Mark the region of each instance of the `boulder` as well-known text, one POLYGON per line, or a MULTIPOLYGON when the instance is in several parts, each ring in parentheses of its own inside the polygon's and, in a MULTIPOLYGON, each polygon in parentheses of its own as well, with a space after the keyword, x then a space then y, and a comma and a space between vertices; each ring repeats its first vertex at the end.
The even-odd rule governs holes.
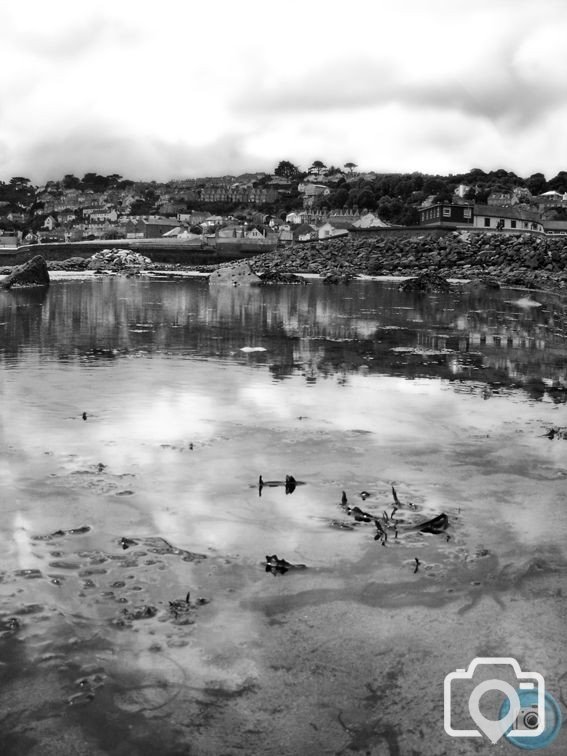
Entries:
POLYGON ((211 274, 209 278, 209 284, 222 285, 255 285, 260 284, 263 279, 253 271, 248 261, 243 261, 237 263, 224 265, 211 274))
POLYGON ((151 259, 135 251, 124 249, 105 249, 92 255, 88 262, 88 269, 98 271, 104 270, 121 271, 137 271, 154 268, 151 259))
POLYGON ((353 280, 353 276, 347 272, 339 271, 329 271, 323 279, 323 284, 331 284, 348 283, 353 280))
POLYGON ((37 255, 29 261, 13 269, 11 273, 0 283, 0 288, 9 289, 15 287, 49 286, 50 280, 47 265, 45 260, 41 255, 37 255))
POLYGON ((399 287, 400 291, 422 293, 447 292, 451 290, 451 284, 443 277, 431 271, 427 271, 414 278, 409 279, 403 282, 399 287))
POLYGON ((479 289, 487 289, 498 290, 501 288, 498 279, 492 276, 482 276, 470 280, 469 284, 472 288, 479 289))

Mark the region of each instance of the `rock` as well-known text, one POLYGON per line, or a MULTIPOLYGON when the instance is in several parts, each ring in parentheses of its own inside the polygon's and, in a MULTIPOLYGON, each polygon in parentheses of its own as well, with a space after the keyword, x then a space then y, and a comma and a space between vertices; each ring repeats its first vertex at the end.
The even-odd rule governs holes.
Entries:
POLYGON ((1 288, 8 289, 16 287, 49 286, 50 280, 47 265, 45 260, 41 255, 37 255, 29 261, 15 268, 0 284, 1 288))
POLYGON ((348 273, 339 271, 333 271, 335 272, 330 272, 324 277, 323 282, 325 284, 331 284, 348 283, 353 280, 353 276, 348 273))
POLYGON ((400 291, 409 292, 427 293, 438 292, 447 292, 451 290, 451 284, 439 275, 430 271, 421 274, 414 278, 409 279, 403 282, 400 286, 400 291))
POLYGON ((449 518, 444 512, 432 519, 417 526, 418 530, 423 533, 435 534, 439 534, 446 530, 449 524, 449 518))
POLYGON ((53 270, 72 271, 85 269, 89 263, 89 259, 80 257, 75 257, 69 258, 63 261, 48 261, 48 269, 52 271, 53 270))
POLYGON ((256 285, 262 282, 262 278, 253 271, 248 260, 236 263, 222 266, 209 277, 209 284, 232 285, 256 285))
POLYGON ((153 268, 153 264, 150 258, 146 257, 140 253, 124 249, 107 249, 96 253, 89 259, 87 268, 93 270, 116 270, 129 272, 153 268))
POLYGON ((483 289, 499 290, 501 288, 498 279, 492 276, 483 276, 476 278, 472 279, 469 283, 470 286, 474 288, 483 289))
POLYGON ((261 274, 260 273, 261 284, 273 284, 277 283, 298 284, 304 284, 306 280, 292 273, 279 272, 276 270, 270 270, 261 274))

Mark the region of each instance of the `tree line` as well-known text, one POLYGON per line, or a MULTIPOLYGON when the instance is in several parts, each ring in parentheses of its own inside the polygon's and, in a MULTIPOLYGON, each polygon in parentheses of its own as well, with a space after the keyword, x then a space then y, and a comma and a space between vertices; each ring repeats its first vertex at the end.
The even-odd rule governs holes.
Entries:
POLYGON ((535 173, 526 178, 519 176, 513 172, 502 169, 487 171, 475 168, 465 173, 444 175, 416 173, 375 173, 362 175, 353 173, 356 163, 345 163, 346 173, 332 166, 330 170, 320 161, 315 161, 307 171, 302 172, 288 161, 281 161, 274 172, 299 181, 310 175, 335 179, 327 184, 331 194, 317 198, 315 208, 329 210, 345 208, 372 211, 376 212, 383 220, 402 225, 412 225, 419 222, 418 207, 428 198, 449 202, 455 198, 455 190, 462 184, 465 188, 463 199, 485 205, 492 192, 505 192, 521 189, 527 190, 523 199, 528 202, 530 195, 534 196, 553 190, 562 193, 567 192, 567 171, 561 171, 548 181, 542 172, 535 173))
MULTIPOLYGON (((418 206, 430 196, 436 201, 451 201, 455 196, 455 189, 461 185, 467 187, 463 198, 484 205, 492 192, 522 188, 527 190, 525 199, 552 190, 562 193, 567 192, 567 171, 561 171, 549 181, 541 171, 524 178, 504 169, 489 171, 475 168, 465 173, 444 175, 417 173, 356 173, 356 163, 348 162, 341 166, 327 166, 322 160, 314 160, 307 170, 303 170, 288 160, 280 160, 274 170, 274 175, 287 181, 288 185, 276 202, 256 208, 274 215, 282 215, 301 206, 302 196, 298 189, 299 184, 308 176, 324 181, 330 193, 315 200, 315 210, 333 210, 345 208, 372 211, 388 222, 404 225, 412 225, 419 222, 418 206)), ((127 189, 136 183, 116 174, 105 176, 90 171, 81 178, 67 173, 61 180, 47 182, 46 189, 55 194, 67 189, 98 192, 127 189)), ((28 178, 17 176, 6 182, 0 181, 0 202, 5 210, 41 210, 35 194, 35 189, 28 178)), ((138 182, 139 195, 131 209, 132 214, 144 215, 154 211, 158 198, 156 182, 138 182)), ((192 208, 228 213, 241 209, 237 203, 210 203, 195 201, 190 203, 192 208)), ((258 183, 269 181, 270 177, 258 178, 258 183)))

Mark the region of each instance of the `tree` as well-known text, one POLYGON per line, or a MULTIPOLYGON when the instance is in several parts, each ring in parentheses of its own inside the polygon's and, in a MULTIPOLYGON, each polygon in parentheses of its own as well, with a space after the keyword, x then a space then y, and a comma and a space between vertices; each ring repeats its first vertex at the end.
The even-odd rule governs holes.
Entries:
POLYGON ((567 172, 563 171, 559 171, 559 173, 553 178, 549 180, 548 185, 548 190, 553 190, 559 192, 567 192, 567 172))
POLYGON ((434 201, 438 203, 452 203, 454 196, 449 187, 443 187, 439 193, 435 197, 434 201))
POLYGON ((349 198, 349 193, 347 189, 343 185, 336 190, 328 199, 330 204, 332 208, 342 208, 347 205, 349 198))
POLYGON ((436 176, 428 176, 424 182, 423 186, 423 190, 426 195, 436 194, 442 191, 445 185, 443 181, 440 177, 436 176))
POLYGON ((353 171, 357 166, 358 165, 352 162, 349 162, 344 164, 344 167, 348 169, 350 174, 352 174, 353 171))
POLYGON ((419 225, 420 221, 419 211, 414 207, 407 207, 400 213, 399 221, 402 225, 406 226, 419 225))
POLYGON ((543 217, 548 220, 567 220, 567 208, 561 207, 553 207, 545 212, 543 217))
POLYGON ((24 177, 20 177, 16 176, 18 177, 12 177, 10 180, 10 184, 14 186, 28 186, 30 182, 30 179, 24 177))
POLYGON ((291 180, 296 179, 300 174, 299 168, 289 161, 284 160, 279 162, 278 166, 274 169, 274 175, 291 180))
POLYGON ((132 202, 130 209, 130 215, 139 215, 141 216, 150 214, 153 208, 153 203, 147 201, 142 199, 137 199, 132 202))
POLYGON ((314 172, 318 175, 326 168, 325 164, 321 161, 319 160, 315 160, 312 164, 309 170, 309 172, 314 172))
POLYGON ((525 182, 526 186, 532 195, 537 195, 542 194, 545 190, 547 182, 545 177, 543 173, 538 172, 531 175, 525 182))
POLYGON ((83 188, 90 189, 95 192, 104 192, 108 187, 108 178, 93 172, 85 174, 82 180, 83 188))
POLYGON ((63 188, 68 189, 75 189, 79 188, 81 184, 81 180, 77 177, 72 174, 66 174, 62 180, 62 184, 63 188))
POLYGON ((326 170, 325 175, 329 177, 330 177, 334 176, 338 174, 342 174, 343 173, 341 169, 332 165, 326 170))
POLYGON ((374 194, 369 187, 365 187, 358 194, 356 198, 356 205, 363 209, 372 210, 376 209, 376 199, 374 194))

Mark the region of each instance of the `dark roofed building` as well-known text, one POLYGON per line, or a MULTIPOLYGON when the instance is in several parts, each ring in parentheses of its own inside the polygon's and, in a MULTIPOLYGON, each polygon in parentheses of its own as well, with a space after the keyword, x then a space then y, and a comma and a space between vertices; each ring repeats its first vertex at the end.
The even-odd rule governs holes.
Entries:
POLYGON ((174 219, 164 219, 155 218, 151 219, 142 219, 133 223, 129 222, 126 227, 127 238, 144 238, 148 239, 159 238, 169 231, 179 226, 179 222, 174 219))
POLYGON ((420 225, 463 227, 470 227, 473 223, 474 208, 472 204, 452 203, 445 203, 441 202, 419 207, 420 225))
POLYGON ((567 220, 546 220, 542 221, 544 228, 545 233, 549 235, 567 235, 567 220))

